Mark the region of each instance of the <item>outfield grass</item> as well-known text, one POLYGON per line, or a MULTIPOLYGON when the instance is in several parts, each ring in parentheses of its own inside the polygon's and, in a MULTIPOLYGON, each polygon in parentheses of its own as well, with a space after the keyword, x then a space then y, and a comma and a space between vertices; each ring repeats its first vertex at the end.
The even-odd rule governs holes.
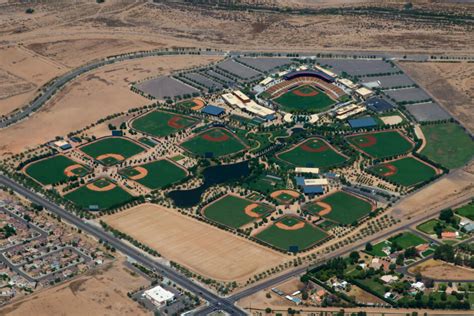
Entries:
POLYGON ((199 156, 218 157, 229 155, 239 152, 245 149, 246 147, 240 139, 238 139, 236 135, 225 129, 221 128, 211 128, 195 136, 189 140, 182 143, 181 146, 187 150, 199 156))
POLYGON ((413 144, 409 141, 397 131, 386 131, 384 132, 379 132, 367 133, 350 136, 346 138, 350 143, 369 155, 376 158, 384 158, 404 154, 410 152, 413 148, 413 144), (374 138, 375 142, 373 145, 365 147, 362 145, 368 142, 367 137, 374 138))
MULTIPOLYGON (((65 156, 61 155, 58 155, 35 162, 34 162, 27 166, 25 170, 26 174, 42 184, 45 185, 53 184, 65 181, 69 178, 64 172, 67 167, 78 164, 78 163, 72 160, 65 156)), ((89 173, 89 169, 83 166, 83 168, 74 170, 77 176, 82 176, 89 173)))
POLYGON ((405 249, 418 246, 418 245, 426 243, 426 240, 417 235, 414 234, 410 232, 404 232, 399 235, 389 238, 389 240, 392 244, 397 243, 401 248, 405 249))
POLYGON ((300 252, 301 251, 311 246, 317 242, 322 240, 327 237, 327 234, 323 231, 315 227, 310 224, 305 222, 305 226, 301 229, 295 230, 286 230, 278 228, 275 224, 272 225, 255 236, 256 238, 261 240, 275 247, 285 251, 288 251, 291 246, 297 246, 300 252))
MULTIPOLYGON (((238 228, 255 220, 256 218, 250 216, 245 213, 245 207, 255 203, 254 201, 249 201, 249 200, 231 195, 228 195, 210 204, 203 209, 203 215, 207 218, 211 220, 230 227, 238 228)), ((256 209, 254 211, 262 215, 271 210, 269 207, 261 205, 256 209)))
POLYGON ((397 171, 392 175, 386 176, 382 176, 385 178, 397 184, 409 187, 430 179, 436 175, 436 171, 431 167, 421 162, 417 159, 410 157, 399 159, 388 163, 384 163, 373 167, 369 170, 381 176, 386 172, 390 170, 386 167, 389 165, 395 167, 397 171))
MULTIPOLYGON (((79 149, 86 154, 94 158, 96 158, 104 154, 118 154, 122 156, 126 159, 146 150, 139 145, 132 141, 125 138, 115 137, 106 137, 81 147, 79 149)), ((100 162, 109 165, 120 162, 112 158, 113 159, 105 159, 100 162)))
POLYGON ((273 101, 280 105, 280 109, 286 112, 294 113, 303 112, 308 112, 312 113, 324 111, 332 106, 335 102, 328 96, 322 91, 309 85, 304 85, 299 87, 285 93, 277 98, 273 99, 273 101), (299 91, 306 94, 308 93, 317 92, 317 95, 313 96, 301 96, 294 93, 299 91))
MULTIPOLYGON (((186 172, 181 168, 177 166, 173 163, 165 159, 144 164, 139 166, 144 168, 149 172, 144 178, 133 180, 153 190, 162 188, 170 185, 174 183, 178 182, 186 177, 186 172)), ((129 167, 118 172, 126 177, 130 177, 136 175, 137 173, 133 167, 129 167)))
POLYGON ((278 158, 291 164, 300 167, 307 167, 330 168, 341 164, 345 162, 346 158, 331 148, 329 144, 324 140, 315 138, 306 140, 288 151, 277 154, 278 158), (316 151, 309 151, 314 150, 316 151))
POLYGON ((153 111, 134 120, 131 125, 134 129, 144 133, 158 137, 164 137, 172 134, 178 131, 186 128, 194 124, 197 120, 188 116, 168 112, 158 111, 153 111))
MULTIPOLYGON (((323 216, 324 217, 339 223, 342 224, 351 224, 354 222, 370 213, 372 209, 372 205, 368 202, 344 191, 338 191, 317 201, 326 203, 330 205, 332 209, 329 213, 323 216)), ((322 208, 313 202, 305 205, 305 210, 311 213, 316 214, 322 210, 322 208)))
POLYGON ((462 216, 474 221, 474 203, 470 203, 470 204, 463 206, 460 208, 456 209, 456 213, 457 213, 462 216))
POLYGON ((467 163, 474 155, 474 142, 466 132, 458 125, 454 123, 445 123, 441 124, 427 125, 421 127, 427 142, 427 143, 421 153, 426 156, 431 160, 440 164, 447 168, 451 169, 460 167, 467 163))
MULTIPOLYGON (((120 187, 117 186, 111 190, 107 191, 95 191, 88 189, 86 185, 85 185, 65 195, 64 197, 84 209, 88 208, 92 205, 97 205, 100 210, 107 209, 120 206, 128 202, 133 199, 133 196, 120 187)), ((98 179, 100 180, 96 180, 98 187, 104 187, 103 179, 98 179)))

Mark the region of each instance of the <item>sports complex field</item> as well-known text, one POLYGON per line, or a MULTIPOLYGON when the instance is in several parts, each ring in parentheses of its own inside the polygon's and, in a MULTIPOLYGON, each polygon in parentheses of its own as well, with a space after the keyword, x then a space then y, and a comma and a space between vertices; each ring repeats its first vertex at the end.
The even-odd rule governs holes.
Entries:
POLYGON ((227 195, 211 203, 202 210, 202 214, 207 218, 211 220, 230 227, 238 228, 255 220, 267 214, 272 211, 272 207, 261 204, 239 197, 232 195, 227 195))
POLYGON ((182 143, 181 146, 190 152, 197 155, 209 157, 221 157, 239 152, 247 148, 245 144, 235 135, 229 131, 223 128, 216 127, 207 130, 182 143))
POLYGON ((113 165, 144 151, 145 149, 141 146, 132 141, 125 138, 119 137, 106 137, 85 145, 79 148, 84 153, 98 161, 107 166, 113 165))
POLYGON ((308 203, 304 206, 304 210, 312 214, 318 215, 341 224, 351 224, 370 213, 374 209, 374 205, 363 199, 343 191, 337 191, 313 202, 308 203))
POLYGON ((275 247, 285 251, 293 250, 298 251, 302 251, 327 237, 326 233, 313 225, 298 218, 290 216, 287 216, 280 219, 269 227, 258 234, 255 237, 275 247))
POLYGON ((288 150, 277 154, 278 158, 293 165, 301 167, 309 167, 328 168, 339 165, 345 162, 347 158, 339 153, 323 139, 317 138, 310 138, 288 150))
POLYGON ((371 168, 370 171, 397 184, 409 187, 430 179, 436 175, 436 170, 432 167, 416 158, 410 157, 407 157, 377 165, 371 168))
POLYGON ((158 137, 164 137, 191 126, 197 122, 197 120, 188 116, 168 112, 160 111, 153 111, 132 121, 131 125, 134 129, 147 134, 158 137))
POLYGON ((405 154, 412 150, 415 145, 398 131, 384 131, 382 132, 372 132, 359 134, 347 137, 346 139, 359 150, 375 158, 384 158, 398 155, 405 154))
POLYGON ((73 176, 82 177, 91 171, 85 166, 74 161, 63 155, 57 155, 29 164, 25 169, 25 173, 32 178, 44 185, 54 184, 62 182, 73 176))
POLYGON ((301 112, 310 112, 308 113, 320 112, 330 108, 336 101, 333 100, 320 89, 307 84, 297 87, 272 100, 276 103, 280 105, 280 109, 286 112, 294 113, 301 112))
POLYGON ((160 160, 137 166, 130 167, 120 170, 118 173, 129 179, 133 180, 153 190, 163 188, 179 181, 185 178, 187 174, 185 170, 173 163, 165 159, 160 160))
POLYGON ((97 209, 102 210, 120 206, 120 205, 124 204, 133 199, 133 196, 123 189, 105 178, 101 178, 83 186, 65 195, 64 197, 84 209, 88 209, 91 206, 97 206, 97 209))
POLYGON ((283 204, 289 204, 294 202, 301 195, 297 192, 292 190, 278 190, 271 193, 270 196, 275 199, 278 203, 283 204))

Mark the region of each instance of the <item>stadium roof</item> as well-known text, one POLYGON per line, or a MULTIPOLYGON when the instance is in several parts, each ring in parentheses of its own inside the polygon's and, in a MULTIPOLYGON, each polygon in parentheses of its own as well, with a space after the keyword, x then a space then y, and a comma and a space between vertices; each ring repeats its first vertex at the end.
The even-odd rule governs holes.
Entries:
POLYGON ((390 110, 394 107, 393 105, 384 99, 373 97, 374 98, 370 98, 364 102, 367 107, 372 110, 376 112, 382 112, 390 110))
POLYGON ((377 123, 373 117, 364 117, 362 118, 352 119, 348 120, 349 125, 354 129, 355 128, 360 128, 376 126, 377 124, 377 123))
POLYGON ((303 71, 294 71, 289 73, 284 76, 285 79, 288 80, 295 78, 304 76, 317 77, 327 82, 334 82, 335 80, 334 78, 321 71, 309 70, 305 70, 303 71))
POLYGON ((201 111, 202 112, 206 114, 212 115, 214 116, 218 116, 226 112, 225 111, 223 108, 216 106, 212 105, 208 105, 204 107, 203 107, 201 111))
POLYGON ((308 186, 303 186, 303 192, 306 194, 320 194, 324 193, 324 190, 322 186, 318 185, 306 185, 308 186))

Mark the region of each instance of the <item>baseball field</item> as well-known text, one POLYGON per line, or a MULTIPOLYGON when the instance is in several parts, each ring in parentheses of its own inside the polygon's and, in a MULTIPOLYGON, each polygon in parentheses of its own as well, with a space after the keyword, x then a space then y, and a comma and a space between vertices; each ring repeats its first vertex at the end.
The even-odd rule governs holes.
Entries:
POLYGON ((423 162, 418 159, 411 157, 406 157, 404 158, 384 163, 374 166, 370 170, 376 174, 397 184, 409 187, 430 179, 436 175, 436 170, 428 164, 423 162))
POLYGON ((407 153, 413 149, 414 144, 399 132, 397 131, 385 131, 381 132, 372 132, 359 134, 347 137, 346 139, 359 150, 375 158, 382 158, 399 155, 407 153))
POLYGON ((89 168, 72 160, 65 156, 61 155, 58 155, 46 158, 29 164, 25 169, 25 173, 32 178, 44 185, 54 184, 62 182, 73 176, 81 177, 90 172, 89 168))
POLYGON ((297 192, 292 190, 288 190, 284 189, 286 190, 278 190, 271 193, 270 196, 276 200, 279 204, 289 204, 294 202, 301 195, 297 192))
POLYGON ((324 140, 320 138, 310 138, 290 149, 277 154, 278 158, 293 165, 301 167, 307 167, 330 168, 341 164, 345 162, 347 158, 338 152, 324 140))
POLYGON ((199 156, 212 157, 221 157, 239 152, 247 148, 241 139, 229 131, 223 128, 216 127, 207 130, 182 143, 181 146, 190 152, 199 156))
POLYGON ((101 178, 79 188, 65 195, 64 197, 84 209, 89 209, 90 206, 97 206, 98 211, 99 210, 107 209, 119 206, 126 203, 134 197, 120 187, 105 178, 101 178))
POLYGON ((291 250, 302 251, 327 237, 327 234, 318 228, 307 222, 298 218, 291 216, 287 216, 280 219, 269 227, 256 235, 255 237, 279 249, 287 251, 291 250))
POLYGON ((137 166, 128 167, 119 171, 120 174, 129 179, 137 182, 153 190, 163 188, 179 181, 186 177, 187 174, 185 170, 173 163, 165 159, 160 160, 137 166))
POLYGON ((370 203, 366 200, 352 194, 342 191, 337 191, 305 205, 304 210, 312 214, 318 215, 341 224, 350 224, 367 215, 374 209, 374 205, 370 203))
POLYGON ((211 220, 230 227, 238 228, 255 220, 267 214, 272 211, 272 207, 232 195, 227 195, 211 203, 202 210, 202 214, 207 218, 211 220))
POLYGON ((160 111, 153 111, 132 121, 131 125, 134 129, 147 134, 158 137, 164 137, 175 133, 180 130, 184 129, 191 126, 197 122, 197 120, 188 116, 168 112, 160 111))
POLYGON ((107 166, 113 165, 144 151, 145 149, 141 146, 130 140, 126 138, 118 137, 106 137, 85 145, 79 148, 84 153, 98 161, 107 166))
POLYGON ((320 112, 325 110, 335 103, 332 99, 321 90, 317 88, 307 84, 295 88, 272 100, 276 103, 280 105, 280 109, 286 112, 294 113, 301 112, 308 112, 312 113, 316 112, 320 112))

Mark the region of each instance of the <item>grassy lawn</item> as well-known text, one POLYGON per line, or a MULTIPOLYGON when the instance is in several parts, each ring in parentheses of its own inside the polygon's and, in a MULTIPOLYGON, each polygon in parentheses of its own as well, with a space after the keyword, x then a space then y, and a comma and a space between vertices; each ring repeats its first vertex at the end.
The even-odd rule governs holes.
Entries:
POLYGON ((280 105, 281 110, 292 113, 303 112, 308 112, 312 113, 324 111, 334 104, 335 102, 322 91, 316 88, 309 85, 303 85, 285 93, 279 97, 273 100, 275 102, 280 105), (302 94, 304 95, 297 95, 302 94))
POLYGON ((403 233, 390 238, 389 240, 392 244, 397 243, 401 248, 405 249, 418 246, 418 245, 426 243, 426 240, 417 235, 414 234, 410 232, 403 232, 403 233))
MULTIPOLYGON (((79 164, 65 156, 61 155, 51 157, 32 163, 27 166, 25 170, 26 174, 44 185, 54 184, 65 181, 69 178, 64 172, 67 167, 79 164)), ((82 167, 74 170, 74 174, 77 176, 83 176, 91 171, 86 167, 81 165, 82 167)))
POLYGON ((386 253, 382 251, 384 247, 390 246, 390 242, 386 241, 382 241, 374 245, 373 246, 371 251, 364 251, 367 253, 373 256, 382 257, 386 257, 387 255, 386 253))
POLYGON ((220 128, 212 128, 205 131, 182 143, 181 146, 187 150, 199 156, 214 157, 221 157, 239 152, 245 149, 246 147, 242 141, 235 135, 226 129, 220 128))
POLYGON ((350 136, 346 138, 350 143, 369 155, 376 158, 384 158, 407 153, 413 149, 414 145, 397 131, 385 131, 383 132, 377 132, 367 133, 350 136))
POLYGON ((377 165, 371 168, 370 170, 375 173, 397 184, 409 187, 430 179, 436 175, 436 170, 422 162, 417 159, 411 157, 407 157, 401 159, 377 165), (393 174, 387 175, 386 172, 391 172, 391 170, 395 170, 393 174))
POLYGON ((368 278, 366 279, 357 279, 357 281, 373 290, 373 291, 382 296, 385 294, 385 286, 379 282, 379 281, 374 278, 368 278))
POLYGON ((142 143, 148 146, 153 148, 154 147, 156 146, 156 143, 155 143, 148 138, 146 137, 142 137, 138 140, 142 143))
POLYGON ((326 141, 318 138, 311 138, 294 147, 291 150, 277 154, 278 158, 295 166, 302 167, 307 167, 330 168, 344 163, 347 159, 343 156, 331 148, 326 141))
POLYGON ((445 123, 441 124, 427 125, 422 126, 422 130, 425 136, 427 143, 421 153, 430 159, 450 169, 461 167, 469 161, 474 155, 474 143, 467 133, 458 125, 454 123, 445 123))
POLYGON ((416 228, 422 232, 423 232, 430 235, 435 234, 434 228, 439 221, 440 220, 435 219, 431 219, 417 226, 416 228))
MULTIPOLYGON (((117 154, 122 156, 126 159, 146 150, 139 145, 132 141, 125 138, 115 137, 106 137, 81 147, 80 146, 80 150, 91 157, 96 158, 104 154, 117 154)), ((100 160, 105 164, 109 165, 120 162, 114 159, 108 160, 100 160)))
POLYGON ((474 221, 474 203, 470 203, 470 204, 464 206, 460 208, 455 210, 457 214, 458 214, 469 219, 474 221))
POLYGON ((278 189, 282 189, 286 188, 285 182, 282 180, 278 180, 266 177, 265 175, 261 175, 261 176, 249 180, 244 183, 243 185, 251 190, 257 191, 265 194, 269 194, 274 191, 278 189))
POLYGON ((186 128, 196 123, 197 120, 188 116, 181 115, 174 113, 159 111, 153 111, 134 120, 131 125, 134 129, 144 133, 158 137, 164 137, 172 134, 178 131, 186 128))

